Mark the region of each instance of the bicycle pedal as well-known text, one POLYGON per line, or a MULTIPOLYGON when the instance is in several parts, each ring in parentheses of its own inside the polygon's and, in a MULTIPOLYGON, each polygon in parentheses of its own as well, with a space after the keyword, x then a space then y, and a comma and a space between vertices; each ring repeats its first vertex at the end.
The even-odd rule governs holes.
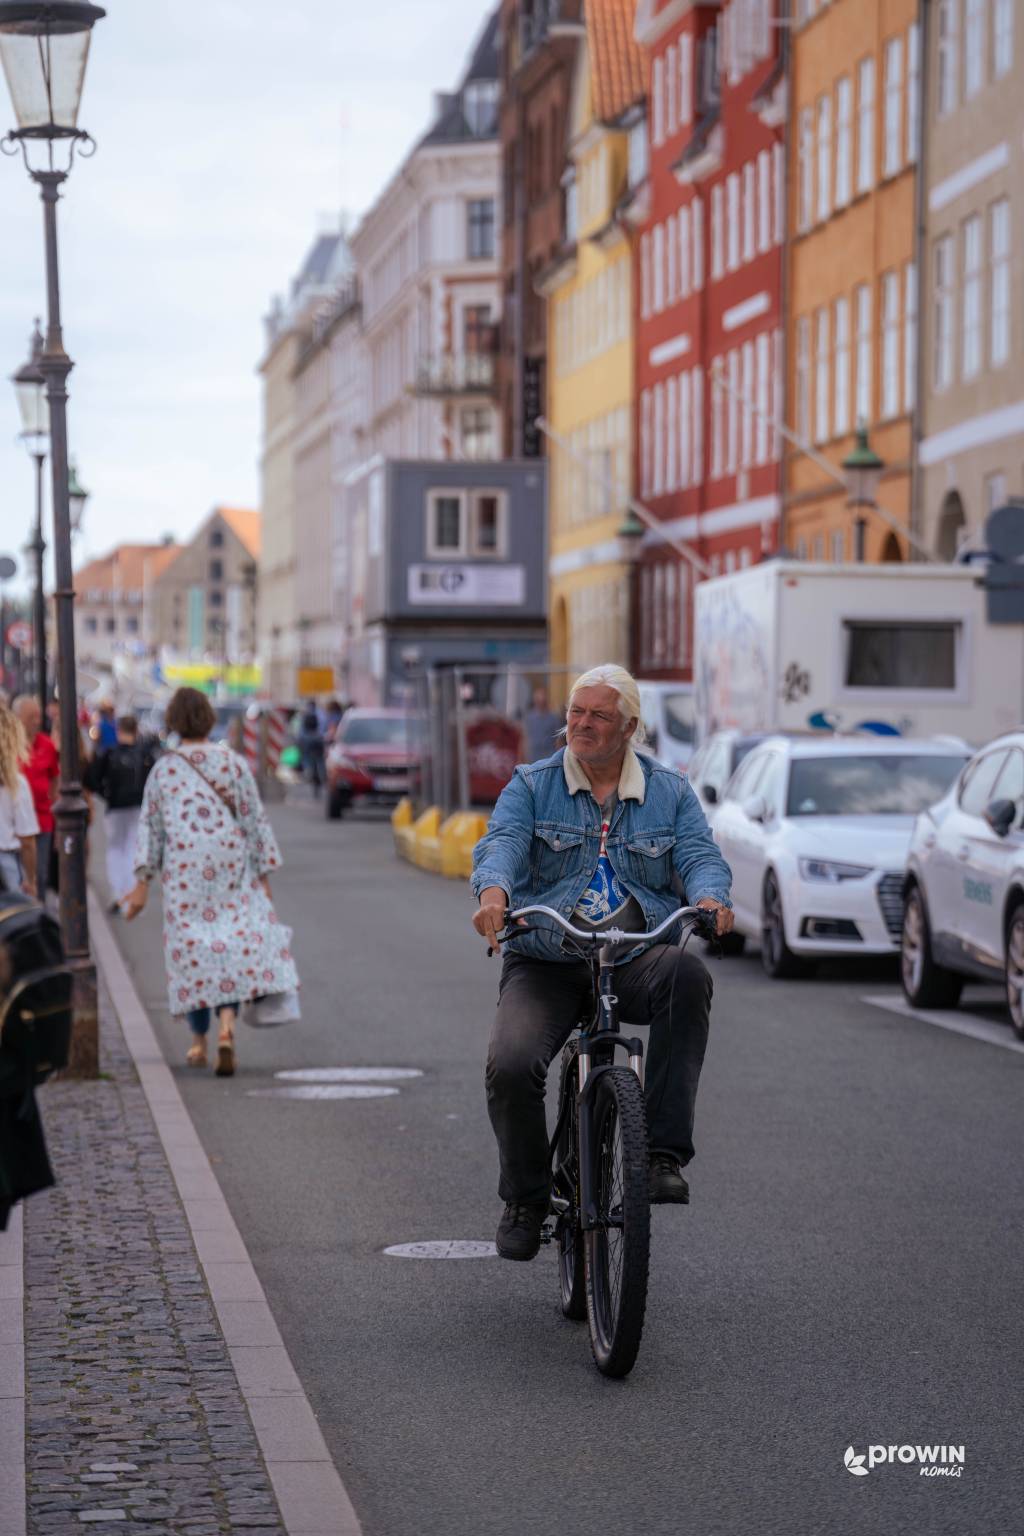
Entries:
POLYGON ((549 1244, 553 1241, 555 1228, 551 1223, 544 1223, 541 1228, 540 1233, 540 1242, 545 1245, 549 1244))

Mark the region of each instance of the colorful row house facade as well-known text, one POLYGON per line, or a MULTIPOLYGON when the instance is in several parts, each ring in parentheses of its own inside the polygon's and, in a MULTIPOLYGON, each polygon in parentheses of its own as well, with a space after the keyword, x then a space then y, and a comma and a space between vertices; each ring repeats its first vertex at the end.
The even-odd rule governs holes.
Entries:
POLYGON ((921 112, 921 40, 917 0, 799 0, 792 39, 788 272, 788 420, 799 441, 785 448, 785 544, 795 557, 836 562, 847 560, 896 561, 908 558, 913 499, 913 443, 917 396, 919 285, 915 240, 921 112), (839 471, 860 425, 868 428, 871 446, 886 464, 877 500, 884 514, 854 518, 839 471), (831 475, 806 449, 808 445, 833 466, 831 475))
POLYGON ((576 55, 570 99, 565 187, 564 245, 539 282, 548 304, 549 550, 550 652, 555 666, 585 666, 602 659, 623 659, 628 655, 631 614, 629 565, 623 561, 617 534, 630 496, 634 386, 632 233, 621 211, 630 198, 630 139, 643 124, 644 60, 633 34, 633 0, 585 0, 585 33, 576 55))
POLYGON ((775 0, 732 0, 720 6, 685 0, 639 0, 635 33, 649 60, 650 86, 647 120, 649 166, 643 195, 634 200, 638 255, 634 293, 636 349, 634 484, 640 501, 693 556, 688 558, 652 531, 645 536, 638 568, 631 660, 645 677, 692 675, 693 592, 696 580, 755 562, 778 548, 780 505, 779 438, 775 424, 782 407, 782 258, 784 239, 784 88, 781 31, 774 23, 775 0))

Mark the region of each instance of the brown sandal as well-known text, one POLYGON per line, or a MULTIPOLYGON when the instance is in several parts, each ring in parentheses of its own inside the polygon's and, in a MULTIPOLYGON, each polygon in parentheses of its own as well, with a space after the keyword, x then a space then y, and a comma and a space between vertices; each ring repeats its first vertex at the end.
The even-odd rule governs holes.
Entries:
POLYGON ((207 1047, 205 1037, 201 1037, 188 1049, 186 1057, 186 1063, 189 1067, 204 1068, 208 1065, 207 1047))
POLYGON ((215 1075, 222 1077, 228 1077, 235 1074, 234 1027, 234 1012, 231 1011, 229 1022, 222 1014, 217 1047, 217 1059, 215 1069, 215 1075))

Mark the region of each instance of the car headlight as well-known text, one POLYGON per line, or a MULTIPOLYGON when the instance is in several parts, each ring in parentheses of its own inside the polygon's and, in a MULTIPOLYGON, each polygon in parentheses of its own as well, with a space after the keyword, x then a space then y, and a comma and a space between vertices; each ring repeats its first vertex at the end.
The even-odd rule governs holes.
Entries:
POLYGON ((799 858, 798 863, 801 878, 808 881, 835 883, 862 878, 872 873, 872 867, 813 858, 799 858))

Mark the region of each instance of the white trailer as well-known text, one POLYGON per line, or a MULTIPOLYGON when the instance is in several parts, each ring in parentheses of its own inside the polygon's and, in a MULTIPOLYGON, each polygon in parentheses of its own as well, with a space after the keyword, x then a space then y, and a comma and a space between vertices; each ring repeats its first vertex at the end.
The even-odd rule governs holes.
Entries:
POLYGON ((694 674, 698 741, 718 730, 873 730, 881 733, 918 736, 949 733, 976 744, 1020 725, 1024 698, 1024 626, 988 624, 982 567, 966 565, 831 565, 779 560, 703 582, 696 589, 694 674))

